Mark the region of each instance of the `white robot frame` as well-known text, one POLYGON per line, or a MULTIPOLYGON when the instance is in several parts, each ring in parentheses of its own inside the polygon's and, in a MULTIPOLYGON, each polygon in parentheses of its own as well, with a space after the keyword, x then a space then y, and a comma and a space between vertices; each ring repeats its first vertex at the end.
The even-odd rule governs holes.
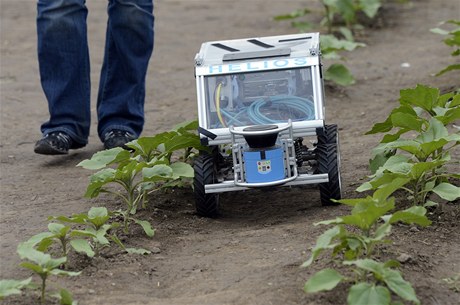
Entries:
POLYGON ((199 131, 202 144, 209 147, 209 151, 203 151, 195 160, 194 167, 195 173, 194 184, 197 213, 202 216, 213 217, 219 214, 219 200, 218 193, 270 186, 285 186, 309 184, 319 184, 322 205, 335 204, 331 199, 341 199, 340 160, 337 125, 325 125, 325 109, 318 33, 300 34, 220 41, 203 43, 195 59, 195 71, 197 91, 199 131), (317 137, 311 149, 303 144, 303 139, 317 137))

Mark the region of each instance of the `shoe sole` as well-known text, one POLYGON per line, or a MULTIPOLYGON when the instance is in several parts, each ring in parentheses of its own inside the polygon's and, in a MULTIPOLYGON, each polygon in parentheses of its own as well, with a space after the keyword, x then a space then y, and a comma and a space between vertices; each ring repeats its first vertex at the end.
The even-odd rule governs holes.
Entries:
POLYGON ((37 144, 34 148, 34 152, 38 154, 49 155, 63 155, 68 154, 68 151, 59 150, 45 143, 37 143, 37 144))

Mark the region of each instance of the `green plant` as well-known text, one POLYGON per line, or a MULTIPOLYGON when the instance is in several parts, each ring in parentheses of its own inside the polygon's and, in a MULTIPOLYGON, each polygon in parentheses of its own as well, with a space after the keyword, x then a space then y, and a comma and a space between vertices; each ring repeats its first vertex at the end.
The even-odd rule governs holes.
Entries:
MULTIPOLYGON (((340 19, 347 29, 351 29, 355 28, 359 25, 357 21, 357 15, 362 12, 371 19, 375 17, 381 5, 381 0, 319 0, 323 8, 322 14, 323 18, 319 25, 326 27, 329 34, 334 33, 336 23, 340 19)), ((284 20, 290 20, 292 26, 302 31, 310 29, 314 26, 311 23, 305 20, 306 16, 312 12, 308 8, 299 9, 287 14, 276 16, 275 19, 279 21, 284 20)), ((339 27, 340 31, 344 27, 339 27)))
POLYGON ((37 250, 35 248, 40 239, 34 237, 18 246, 17 251, 21 259, 26 260, 19 265, 32 271, 40 277, 41 281, 41 285, 40 290, 41 290, 40 297, 41 304, 45 303, 46 290, 47 284, 47 279, 52 275, 78 276, 81 272, 76 272, 66 271, 58 268, 67 262, 67 257, 52 258, 51 255, 37 250))
MULTIPOLYGON (((460 56, 460 20, 449 20, 440 23, 440 26, 444 26, 446 24, 451 24, 458 27, 451 30, 447 30, 437 27, 430 30, 434 33, 439 34, 449 37, 443 40, 443 41, 447 46, 455 48, 451 55, 453 57, 460 56)), ((443 69, 436 74, 436 76, 442 75, 447 72, 460 69, 460 64, 452 64, 443 69)))
MULTIPOLYGON (((458 165, 458 161, 451 159, 451 151, 460 144, 460 132, 454 128, 452 132, 445 126, 460 118, 460 95, 452 93, 440 95, 439 90, 418 84, 415 89, 409 89, 401 90, 400 106, 394 109, 384 122, 375 124, 367 134, 386 133, 377 147, 373 149, 373 159, 369 162, 372 173, 371 180, 359 187, 357 191, 375 190, 389 183, 395 179, 402 181, 400 188, 408 192, 415 205, 420 205, 426 203, 430 194, 435 193, 445 200, 452 201, 460 197, 460 188, 452 184, 450 180, 460 178, 459 173, 449 173, 448 165, 458 165)), ((434 204, 431 200, 427 204, 434 204)))
MULTIPOLYGON (((323 58, 331 60, 338 60, 345 61, 344 57, 339 55, 339 51, 352 51, 358 47, 362 47, 366 45, 354 41, 351 25, 355 19, 357 11, 364 11, 370 18, 374 17, 380 5, 380 0, 320 0, 324 8, 324 17, 321 23, 322 26, 326 25, 328 30, 328 35, 321 35, 321 50, 323 58), (339 27, 337 30, 344 39, 340 39, 333 29, 334 19, 336 15, 341 15, 343 20, 347 23, 348 27, 339 27)), ((328 67, 324 73, 324 77, 326 81, 330 81, 341 86, 347 86, 355 83, 355 79, 347 67, 341 63, 334 63, 328 67)), ((313 28, 312 24, 305 20, 297 21, 308 15, 311 11, 308 9, 298 9, 288 14, 276 16, 274 20, 291 20, 292 26, 303 32, 313 28)))
POLYGON ((91 198, 95 198, 101 193, 109 193, 121 199, 126 204, 126 208, 116 212, 123 217, 124 229, 127 233, 131 222, 137 223, 143 227, 148 236, 152 231, 147 226, 147 222, 132 218, 139 208, 144 208, 148 195, 163 188, 180 185, 182 181, 193 178, 193 169, 190 164, 186 163, 194 154, 194 150, 203 149, 198 136, 188 131, 197 126, 196 122, 190 122, 177 126, 174 130, 158 134, 152 137, 143 137, 126 144, 132 151, 116 148, 99 152, 93 155, 91 159, 82 161, 77 165, 84 168, 99 171, 92 175, 85 196, 91 198), (123 187, 123 191, 107 187, 113 184, 123 187), (182 155, 176 156, 178 151, 183 151, 182 155))
MULTIPOLYGON (((344 57, 340 56, 338 52, 343 51, 352 51, 358 47, 364 47, 366 44, 355 42, 348 40, 339 39, 332 35, 322 35, 320 38, 321 49, 323 58, 330 60, 340 60, 344 61, 346 59, 344 57)), ((330 65, 324 73, 324 80, 331 81, 342 86, 346 86, 354 84, 355 80, 353 76, 346 66, 339 63, 335 63, 330 65)))
POLYGON ((348 293, 348 304, 352 305, 361 304, 391 304, 391 295, 390 291, 405 300, 420 304, 410 284, 403 279, 399 271, 393 268, 398 266, 397 262, 392 260, 382 263, 373 259, 376 247, 380 244, 389 242, 388 237, 394 223, 401 222, 426 226, 431 222, 425 217, 426 209, 418 206, 393 213, 388 213, 395 208, 395 199, 389 196, 400 186, 395 182, 379 189, 372 195, 364 198, 339 200, 339 202, 353 207, 351 214, 320 222, 314 225, 335 225, 319 236, 316 243, 311 252, 311 257, 301 266, 306 267, 311 265, 323 251, 331 251, 331 256, 333 263, 344 268, 351 267, 351 274, 356 275, 351 277, 344 276, 334 269, 330 268, 319 271, 306 282, 304 289, 309 293, 334 289, 341 282, 354 282, 348 293))
MULTIPOLYGON (((75 229, 70 232, 70 234, 73 238, 69 242, 72 247, 78 252, 84 253, 89 257, 99 256, 102 249, 110 246, 110 239, 124 250, 130 253, 137 253, 146 254, 151 252, 144 249, 126 248, 118 238, 114 230, 119 227, 119 223, 113 222, 109 223, 111 216, 107 209, 104 207, 92 207, 87 214, 75 214, 70 217, 60 216, 51 218, 52 220, 56 220, 65 223, 71 223, 85 226, 84 229, 75 229)), ((136 220, 139 225, 141 225, 148 236, 153 236, 154 232, 149 223, 145 221, 136 220)))

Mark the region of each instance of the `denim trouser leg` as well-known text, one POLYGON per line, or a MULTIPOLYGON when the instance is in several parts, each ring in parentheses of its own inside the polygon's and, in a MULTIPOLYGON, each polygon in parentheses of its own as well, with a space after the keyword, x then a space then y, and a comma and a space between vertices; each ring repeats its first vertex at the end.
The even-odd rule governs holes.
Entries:
POLYGON ((84 146, 87 142, 90 124, 90 89, 89 60, 86 23, 87 11, 84 0, 37 0, 37 20, 38 54, 41 82, 45 94, 48 101, 50 119, 40 127, 43 134, 55 131, 65 131, 75 140, 74 146, 84 146))
POLYGON ((108 11, 109 18, 107 28, 105 53, 100 82, 97 105, 98 119, 98 135, 102 140, 105 133, 114 128, 127 131, 138 137, 142 131, 144 119, 145 80, 149 60, 153 50, 154 29, 153 0, 109 0, 108 11))

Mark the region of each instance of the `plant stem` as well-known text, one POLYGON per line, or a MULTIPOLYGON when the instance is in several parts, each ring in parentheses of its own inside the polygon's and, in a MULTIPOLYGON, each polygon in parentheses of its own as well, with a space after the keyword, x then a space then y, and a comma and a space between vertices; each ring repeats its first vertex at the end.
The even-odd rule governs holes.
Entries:
POLYGON ((41 295, 40 303, 43 304, 45 304, 45 298, 46 282, 46 274, 41 274, 40 276, 42 280, 41 295))

